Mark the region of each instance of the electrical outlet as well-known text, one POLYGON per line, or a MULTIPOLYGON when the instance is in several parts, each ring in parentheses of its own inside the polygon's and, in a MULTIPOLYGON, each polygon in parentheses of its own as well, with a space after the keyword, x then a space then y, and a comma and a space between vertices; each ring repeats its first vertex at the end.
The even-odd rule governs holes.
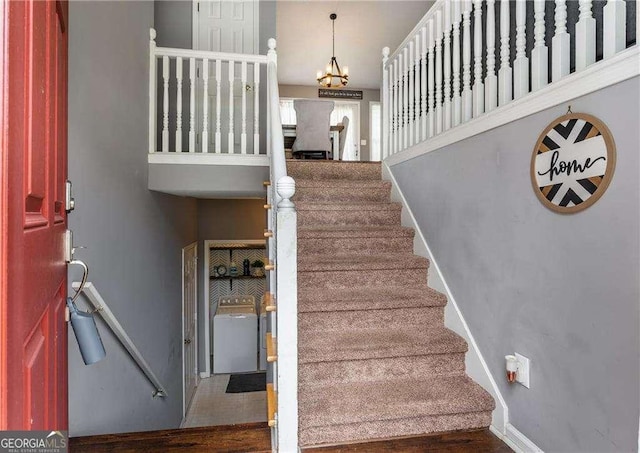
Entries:
POLYGON ((517 353, 515 353, 518 363, 518 368, 516 376, 516 381, 520 383, 527 388, 530 388, 530 360, 527 358, 517 353))

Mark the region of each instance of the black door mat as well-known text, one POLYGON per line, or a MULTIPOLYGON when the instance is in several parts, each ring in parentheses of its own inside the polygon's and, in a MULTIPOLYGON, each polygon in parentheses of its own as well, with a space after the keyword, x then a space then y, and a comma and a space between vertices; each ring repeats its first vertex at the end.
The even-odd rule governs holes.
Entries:
POLYGON ((226 393, 240 393, 247 392, 266 391, 266 372, 258 372, 260 373, 237 374, 231 374, 228 385, 226 389, 226 393))

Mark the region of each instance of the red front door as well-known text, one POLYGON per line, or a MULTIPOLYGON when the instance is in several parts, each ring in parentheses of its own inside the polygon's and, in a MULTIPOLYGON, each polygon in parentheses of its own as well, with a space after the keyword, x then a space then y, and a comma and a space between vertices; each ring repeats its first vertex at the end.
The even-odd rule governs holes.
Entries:
POLYGON ((0 115, 0 211, 1 242, 0 247, 0 429, 49 430, 66 430, 68 425, 67 408, 67 326, 65 321, 66 269, 64 258, 64 234, 67 224, 64 201, 67 171, 67 47, 68 6, 66 2, 28 0, 24 1, 1 1, 0 16, 3 22, 0 30, 0 104, 2 108, 0 115))

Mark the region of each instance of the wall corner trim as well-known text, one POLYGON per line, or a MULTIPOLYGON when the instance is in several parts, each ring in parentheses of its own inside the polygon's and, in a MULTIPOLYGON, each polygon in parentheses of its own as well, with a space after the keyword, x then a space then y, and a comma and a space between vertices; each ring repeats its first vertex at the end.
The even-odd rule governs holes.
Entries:
POLYGON ((492 425, 490 427, 490 431, 517 453, 543 453, 543 450, 541 449, 522 433, 509 423, 506 423, 505 433, 503 433, 492 425))
POLYGON ((428 285, 446 294, 448 301, 445 311, 445 326, 463 337, 467 342, 469 346, 465 361, 468 375, 494 397, 496 405, 492 415, 492 431, 498 432, 501 439, 507 434, 508 420, 508 407, 496 383, 464 318, 438 265, 414 216, 412 211, 394 177, 387 162, 382 162, 382 179, 392 182, 392 200, 402 203, 402 225, 415 229, 414 251, 417 255, 424 256, 430 260, 430 269, 435 272, 429 272, 428 285))

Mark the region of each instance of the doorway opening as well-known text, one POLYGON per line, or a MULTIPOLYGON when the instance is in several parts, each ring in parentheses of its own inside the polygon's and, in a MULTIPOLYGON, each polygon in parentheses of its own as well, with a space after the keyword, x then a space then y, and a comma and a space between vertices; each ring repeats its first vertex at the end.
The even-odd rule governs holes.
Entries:
POLYGON ((264 268, 266 252, 265 240, 204 240, 202 291, 204 297, 201 306, 203 313, 203 342, 200 353, 204 363, 200 384, 182 426, 189 427, 221 425, 267 421, 266 398, 266 344, 264 338, 266 331, 266 312, 262 303, 268 285, 264 268))

